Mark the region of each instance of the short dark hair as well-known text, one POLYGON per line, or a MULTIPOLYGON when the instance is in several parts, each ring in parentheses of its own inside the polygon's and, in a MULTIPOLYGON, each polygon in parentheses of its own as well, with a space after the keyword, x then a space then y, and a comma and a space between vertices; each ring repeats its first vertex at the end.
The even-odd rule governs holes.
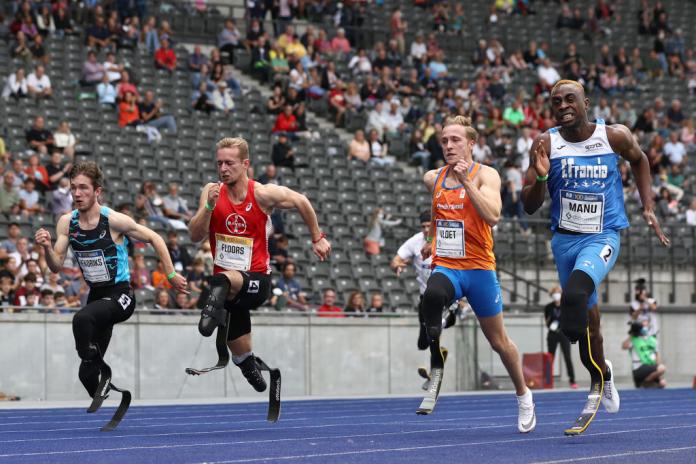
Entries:
POLYGON ((99 166, 94 161, 78 162, 71 168, 69 176, 71 181, 79 175, 83 175, 89 178, 92 182, 92 184, 95 189, 103 187, 103 174, 99 166))

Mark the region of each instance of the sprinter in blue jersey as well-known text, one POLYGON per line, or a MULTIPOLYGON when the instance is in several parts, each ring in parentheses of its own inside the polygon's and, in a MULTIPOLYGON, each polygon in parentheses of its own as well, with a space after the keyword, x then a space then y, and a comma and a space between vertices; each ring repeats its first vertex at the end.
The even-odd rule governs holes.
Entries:
MULTIPOLYGON (((131 218, 99 204, 98 198, 103 189, 103 174, 94 162, 76 163, 70 171, 70 187, 76 209, 60 217, 56 228, 57 238, 53 247, 50 232, 42 228, 35 233, 35 242, 45 250, 46 262, 52 272, 57 273, 61 271, 69 245, 90 289, 86 306, 76 313, 73 319, 73 331, 77 352, 82 361, 79 370, 79 377, 90 397, 94 398, 100 381, 102 360, 111 338, 113 326, 128 319, 135 309, 135 298, 131 288, 127 249, 128 237, 152 244, 164 265, 170 282, 177 292, 186 292, 186 279, 175 271, 164 240, 156 233, 148 228, 138 224, 131 218)), ((105 398, 109 388, 99 394, 105 398)))
POLYGON ((553 88, 550 96, 552 113, 558 125, 537 137, 531 149, 532 159, 526 174, 526 184, 522 191, 522 199, 526 213, 532 214, 542 206, 547 188, 551 199, 551 227, 553 234, 551 244, 562 288, 560 327, 563 332, 573 343, 578 342, 581 360, 590 373, 592 382, 586 405, 574 425, 564 431, 568 435, 580 434, 588 427, 601 403, 609 413, 618 412, 620 404, 618 392, 614 386, 611 362, 604 359, 602 336, 600 332, 600 315, 597 303, 597 288, 616 262, 620 247, 620 230, 629 227, 624 207, 621 177, 618 166, 621 156, 628 162, 635 177, 643 208, 643 216, 664 246, 669 245, 669 240, 662 231, 653 211, 654 206, 649 162, 627 127, 620 125, 607 125, 601 120, 591 123, 587 115, 589 101, 581 84, 575 81, 561 80, 553 88))

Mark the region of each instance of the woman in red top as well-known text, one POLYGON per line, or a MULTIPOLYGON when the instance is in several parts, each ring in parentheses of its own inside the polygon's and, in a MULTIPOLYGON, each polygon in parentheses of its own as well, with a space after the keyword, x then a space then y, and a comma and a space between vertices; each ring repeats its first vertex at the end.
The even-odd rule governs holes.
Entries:
POLYGON ((140 116, 138 107, 136 103, 134 94, 130 92, 126 92, 124 100, 120 102, 118 106, 119 111, 118 120, 119 127, 124 127, 128 125, 134 125, 140 122, 140 116))
POLYGON ((296 117, 293 113, 292 105, 287 104, 284 108, 282 113, 277 116, 272 132, 284 132, 293 133, 298 130, 298 126, 296 117))
POLYGON ((214 260, 214 275, 210 281, 210 294, 206 299, 199 324, 199 331, 207 338, 218 326, 227 327, 227 339, 233 362, 241 368, 243 374, 254 388, 260 392, 267 388, 252 351, 250 309, 255 309, 266 301, 271 291, 271 271, 267 240, 272 232, 270 214, 273 209, 297 209, 311 232, 313 253, 322 261, 328 257, 331 247, 319 227, 314 209, 306 197, 285 187, 269 184, 263 185, 248 178, 247 173, 250 164, 248 145, 243 138, 223 138, 216 146, 216 159, 220 183, 208 183, 201 193, 198 210, 189 223, 189 230, 192 241, 199 242, 208 236, 214 260))
POLYGON ((49 176, 47 171, 44 166, 40 165, 39 158, 39 154, 34 154, 29 157, 28 163, 28 167, 24 170, 27 176, 33 178, 36 182, 36 187, 38 191, 44 192, 48 188, 49 184, 49 176))

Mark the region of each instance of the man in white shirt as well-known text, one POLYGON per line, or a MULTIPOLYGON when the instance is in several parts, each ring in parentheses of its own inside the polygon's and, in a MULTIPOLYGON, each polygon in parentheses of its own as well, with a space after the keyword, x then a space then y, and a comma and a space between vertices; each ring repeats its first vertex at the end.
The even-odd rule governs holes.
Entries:
POLYGON ((427 47, 422 33, 418 33, 415 38, 414 42, 412 42, 410 50, 410 56, 413 60, 418 62, 422 61, 426 55, 427 51, 427 47))
POLYGON ((37 66, 35 72, 30 73, 27 79, 27 86, 30 96, 38 99, 41 98, 52 98, 52 89, 50 79, 46 74, 43 66, 37 66))
POLYGON ((686 223, 691 226, 696 226, 696 198, 691 201, 689 209, 686 211, 685 216, 686 223))
POLYGON ((489 164, 485 161, 490 161, 492 158, 492 152, 491 148, 487 144, 486 137, 480 134, 477 141, 472 150, 472 157, 476 162, 484 164, 489 164))
POLYGON ((394 97, 390 103, 390 108, 388 112, 383 113, 383 117, 385 129, 386 132, 390 134, 397 134, 403 131, 404 127, 404 120, 402 115, 399 109, 400 105, 400 101, 394 97))
POLYGON ((375 106, 373 110, 368 113, 368 118, 367 123, 365 128, 365 132, 368 133, 373 129, 377 131, 380 141, 383 137, 385 122, 382 111, 383 107, 383 103, 380 101, 378 101, 375 106))
POLYGON ((537 69, 538 76, 542 85, 546 90, 550 90, 557 81, 561 79, 561 77, 557 70, 553 67, 549 58, 545 58, 537 69))
POLYGON ((683 163, 686 156, 686 148, 682 142, 678 138, 679 134, 676 130, 670 133, 669 141, 665 144, 664 149, 665 155, 669 157, 670 163, 673 165, 680 165, 683 163))

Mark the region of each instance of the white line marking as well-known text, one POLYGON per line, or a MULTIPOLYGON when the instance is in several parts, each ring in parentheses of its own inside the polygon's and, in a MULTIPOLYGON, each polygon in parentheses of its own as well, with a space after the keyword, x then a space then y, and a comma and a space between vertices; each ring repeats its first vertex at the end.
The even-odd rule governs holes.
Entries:
POLYGON ((687 446, 689 447, 684 447, 660 449, 653 450, 635 451, 620 453, 578 458, 569 458, 561 460, 547 461, 539 461, 531 464, 558 464, 572 462, 576 462, 600 459, 603 459, 619 457, 643 455, 663 453, 671 453, 689 450, 696 450, 696 446, 687 446))
MULTIPOLYGON (((206 462, 205 464, 228 464, 285 460, 302 460, 317 457, 323 457, 340 456, 362 454, 417 451, 427 449, 435 449, 461 447, 480 445, 494 445, 522 441, 527 442, 532 441, 555 440, 567 440, 567 437, 561 437, 555 436, 553 437, 527 438, 489 441, 458 444, 444 444, 421 446, 394 448, 387 448, 329 453, 322 453, 302 455, 244 459, 221 461, 206 462)), ((696 427, 696 425, 683 426, 660 428, 653 428, 619 431, 585 434, 589 436, 613 435, 618 434, 660 430, 667 430, 679 428, 687 428, 696 427)))
MULTIPOLYGON (((295 437, 290 438, 249 441, 217 442, 159 445, 106 448, 24 453, 2 454, 0 458, 9 457, 78 454, 137 450, 171 448, 180 448, 203 447, 222 445, 247 444, 256 443, 321 439, 325 437, 295 437)), ((551 437, 529 438, 446 445, 440 445, 416 447, 411 449, 425 449, 434 448, 440 446, 446 447, 455 446, 466 446, 504 443, 516 441, 533 441, 553 439, 568 439, 561 436, 555 435, 551 437)), ((666 427, 595 433, 586 435, 606 435, 646 431, 696 428, 696 424, 666 427)), ((495 428, 514 427, 510 424, 473 427, 450 428, 444 429, 433 429, 430 431, 453 430, 474 430, 495 428)), ((264 458, 257 458, 249 460, 233 461, 223 461, 219 463, 250 462, 279 459, 296 459, 304 457, 314 457, 313 455, 299 456, 264 458)), ((416 433, 427 432, 422 430, 404 432, 400 431, 361 435, 355 435, 356 437, 365 436, 390 435, 402 433, 416 433)), ((643 417, 621 418, 625 420, 646 419, 661 416, 645 416, 643 417)), ((373 450, 362 450, 346 454, 377 452, 373 450)), ((384 449, 384 451, 412 450, 409 448, 384 449)), ((558 425, 567 423, 565 421, 543 424, 546 425, 558 425)), ((316 457, 326 456, 341 455, 346 453, 318 455, 316 457)), ((403 424, 402 420, 387 424, 403 424)), ((305 428, 322 428, 326 426, 311 426, 305 428)), ((328 439, 343 438, 335 436, 327 436, 328 439)), ((696 413, 686 413, 682 415, 696 415, 696 413)), ((335 426, 344 426, 348 424, 336 424, 335 426)), ((608 419, 607 421, 614 421, 618 419, 608 419)), ((678 415, 670 415, 666 417, 672 417, 678 415)), ((304 428, 302 427, 289 427, 293 428, 304 428)))

